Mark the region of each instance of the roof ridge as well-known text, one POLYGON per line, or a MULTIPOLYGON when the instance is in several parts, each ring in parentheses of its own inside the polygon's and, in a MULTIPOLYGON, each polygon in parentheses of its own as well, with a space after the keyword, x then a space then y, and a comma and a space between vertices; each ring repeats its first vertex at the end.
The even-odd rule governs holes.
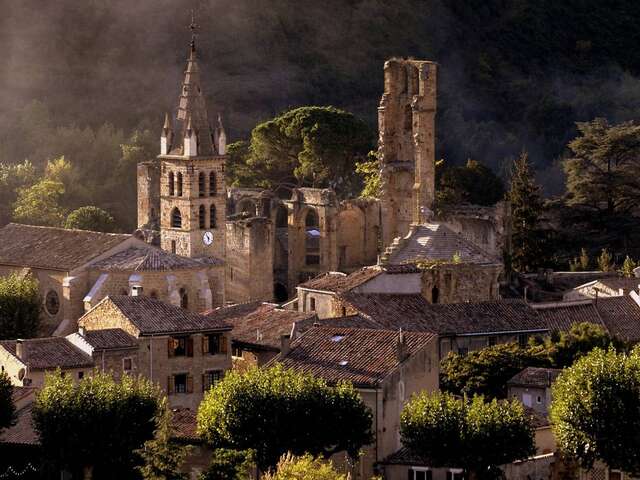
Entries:
POLYGON ((31 228, 47 230, 52 230, 68 232, 93 233, 102 235, 117 236, 126 236, 130 237, 132 235, 127 233, 107 232, 103 232, 94 230, 90 230, 73 228, 68 228, 51 226, 24 224, 16 222, 10 222, 5 226, 14 226, 31 228))

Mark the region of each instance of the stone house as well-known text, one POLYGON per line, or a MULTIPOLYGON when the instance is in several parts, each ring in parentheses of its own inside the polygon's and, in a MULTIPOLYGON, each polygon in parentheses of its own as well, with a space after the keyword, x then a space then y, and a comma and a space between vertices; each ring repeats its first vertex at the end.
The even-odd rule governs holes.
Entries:
POLYGON ((531 367, 527 367, 507 381, 508 393, 508 398, 513 398, 517 399, 526 406, 545 416, 548 414, 548 409, 551 404, 552 399, 551 392, 551 386, 560 373, 560 369, 531 367))
POLYGON ((91 332, 109 329, 121 329, 137 340, 137 356, 133 357, 135 371, 160 385, 167 395, 171 406, 175 408, 188 408, 196 410, 206 391, 218 382, 231 367, 231 327, 224 322, 145 296, 110 296, 105 298, 79 319, 78 324, 85 334, 91 336, 91 332))
MULTIPOLYGON (((434 391, 438 389, 438 362, 436 336, 430 333, 406 332, 352 328, 336 328, 315 326, 285 347, 274 361, 282 363, 285 367, 308 372, 329 382, 350 381, 354 385, 373 414, 374 444, 364 447, 364 453, 355 466, 351 467, 352 479, 368 479, 375 473, 375 464, 400 447, 399 426, 401 410, 412 394, 423 390, 434 391)), ((341 458, 336 460, 347 469, 341 458)))
POLYGON ((634 290, 637 294, 639 290, 640 279, 635 277, 630 278, 622 277, 604 277, 588 282, 578 286, 563 294, 563 301, 573 301, 606 297, 621 296, 629 295, 634 290))
POLYGON ((300 313, 296 311, 282 309, 275 304, 258 302, 253 302, 220 308, 205 314, 210 318, 225 322, 232 327, 232 354, 234 362, 234 368, 242 369, 251 366, 262 366, 267 363, 281 351, 283 336, 294 340, 299 335, 303 333, 317 321, 316 313, 300 313))

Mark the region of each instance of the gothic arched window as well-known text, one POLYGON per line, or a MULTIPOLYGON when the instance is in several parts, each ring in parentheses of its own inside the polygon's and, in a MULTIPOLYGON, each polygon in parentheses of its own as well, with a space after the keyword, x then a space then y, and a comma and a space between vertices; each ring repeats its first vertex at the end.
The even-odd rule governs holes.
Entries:
POLYGON ((188 307, 188 296, 187 292, 185 288, 181 288, 179 292, 180 298, 180 306, 185 309, 189 308, 188 307))
POLYGON ((315 210, 310 209, 305 218, 305 232, 306 236, 305 240, 306 260, 306 265, 316 265, 320 264, 320 230, 318 216, 315 210))
POLYGON ((200 205, 198 214, 199 226, 200 229, 205 229, 206 225, 206 221, 205 216, 206 213, 204 205, 200 205))
POLYGON ((211 196, 215 196, 217 192, 216 177, 216 176, 215 172, 210 172, 209 175, 209 195, 211 196))
POLYGON ((439 300, 439 290, 437 286, 434 286, 432 289, 432 302, 433 304, 437 304, 439 300))
POLYGON ((216 227, 216 209, 215 204, 211 204, 209 210, 209 216, 210 214, 209 221, 209 227, 213 229, 217 228, 216 227))
POLYGON ((171 217, 171 227, 174 228, 182 228, 182 219, 180 210, 176 207, 172 210, 171 217))
POLYGON ((183 192, 183 180, 182 173, 178 172, 177 175, 176 180, 177 186, 176 191, 177 189, 177 196, 182 196, 183 192))
POLYGON ((173 172, 169 172, 168 178, 169 194, 171 196, 173 196, 175 193, 175 189, 174 174, 173 172))
POLYGON ((201 171, 198 176, 198 186, 199 190, 198 192, 200 197, 204 197, 206 193, 205 190, 205 174, 201 171))
POLYGON ((288 226, 288 212, 286 207, 282 205, 281 205, 277 208, 276 219, 276 228, 284 228, 288 226))

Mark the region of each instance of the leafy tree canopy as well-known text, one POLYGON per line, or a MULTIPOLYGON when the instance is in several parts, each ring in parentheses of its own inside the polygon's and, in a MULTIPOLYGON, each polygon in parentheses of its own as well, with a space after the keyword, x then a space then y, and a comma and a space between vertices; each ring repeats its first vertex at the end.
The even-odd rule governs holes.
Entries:
POLYGON ((503 181, 494 174, 492 170, 476 160, 469 159, 465 166, 445 167, 438 176, 437 198, 439 205, 467 203, 479 205, 492 205, 503 199, 505 191, 503 181))
POLYGON ((44 388, 37 393, 33 411, 33 422, 41 443, 44 458, 54 468, 72 471, 93 471, 95 478, 129 478, 142 460, 136 452, 145 442, 154 438, 154 433, 158 427, 157 423, 163 404, 161 391, 148 380, 123 376, 121 382, 117 382, 109 375, 97 372, 75 383, 71 376, 63 376, 58 372, 46 376, 44 388))
POLYGON ((234 159, 232 171, 238 176, 229 180, 243 186, 260 186, 278 191, 284 188, 307 186, 312 187, 334 187, 342 196, 357 193, 359 188, 358 179, 353 173, 357 161, 365 159, 372 146, 373 136, 368 126, 352 114, 333 107, 308 106, 290 110, 266 122, 259 124, 253 129, 249 146, 245 148, 240 144, 231 149, 234 156, 241 156, 245 152, 244 161, 234 159))
POLYGON ((253 463, 254 453, 251 451, 242 451, 230 449, 215 449, 212 454, 210 463, 206 471, 200 475, 199 480, 245 480, 249 477, 249 473, 253 463))
POLYGON ((330 461, 324 460, 319 458, 315 458, 308 454, 298 457, 289 454, 285 454, 280 460, 274 472, 267 473, 263 478, 266 480, 347 480, 348 477, 337 472, 330 461))
POLYGON ((13 424, 15 417, 15 406, 12 399, 13 387, 10 379, 7 373, 3 371, 4 372, 0 372, 0 433, 4 429, 11 426, 13 424))
POLYGON ((422 392, 408 403, 402 411, 400 427, 402 442, 407 448, 424 458, 428 458, 433 467, 459 467, 473 473, 479 479, 500 478, 499 465, 526 458, 535 452, 533 428, 530 419, 526 414, 521 403, 515 400, 510 402, 493 400, 488 402, 481 396, 475 396, 471 401, 466 397, 459 399, 448 393, 435 392, 431 393, 422 392))
POLYGON ((38 328, 41 309, 41 300, 36 279, 29 275, 24 277, 17 274, 13 274, 6 276, 0 276, 0 339, 11 339, 36 337, 38 328))
POLYGON ((550 415, 553 431, 559 448, 565 455, 578 460, 583 467, 590 468, 596 460, 600 460, 613 469, 619 469, 634 476, 640 475, 640 350, 634 349, 630 355, 609 350, 596 349, 581 359, 561 374, 553 385, 553 398, 550 415))
POLYGON ((361 447, 369 443, 372 438, 371 428, 372 414, 352 385, 344 383, 334 387, 310 375, 285 369, 280 365, 267 369, 252 369, 243 373, 231 372, 217 385, 206 394, 198 412, 198 431, 215 448, 226 448, 255 451, 255 460, 260 469, 264 471, 276 465, 280 457, 288 451, 296 455, 307 453, 314 455, 329 455, 336 452, 345 451, 355 459, 361 447))
POLYGON ((65 192, 65 188, 63 182, 48 179, 44 179, 31 186, 22 188, 18 190, 18 195, 14 207, 13 219, 17 222, 34 225, 51 226, 61 226, 64 218, 65 211, 60 205, 60 199, 65 192))
POLYGON ((68 229, 78 229, 105 232, 112 232, 116 229, 114 218, 106 211, 94 206, 87 206, 76 209, 67 216, 64 227, 68 229))

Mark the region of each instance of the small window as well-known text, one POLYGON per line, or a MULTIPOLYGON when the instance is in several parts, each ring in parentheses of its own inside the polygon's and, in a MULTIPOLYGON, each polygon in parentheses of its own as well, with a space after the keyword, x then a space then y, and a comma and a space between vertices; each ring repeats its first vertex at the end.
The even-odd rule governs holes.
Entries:
POLYGON ((176 242, 177 241, 173 240, 171 242, 171 252, 174 254, 176 254, 176 242))
POLYGON ((198 213, 199 227, 201 229, 205 229, 206 225, 206 221, 205 214, 206 211, 204 206, 200 205, 198 213))
POLYGON ((459 469, 450 469, 447 473, 447 480, 464 480, 464 477, 463 470, 459 469))
POLYGON ((439 290, 437 286, 434 286, 431 293, 432 301, 433 304, 437 304, 439 301, 439 290))
POLYGON ((209 208, 209 216, 210 214, 209 223, 209 228, 214 229, 216 228, 216 209, 215 204, 211 204, 209 208))
POLYGON ((188 296, 187 292, 185 288, 181 288, 179 291, 180 299, 180 306, 185 309, 188 309, 188 296))
POLYGON ((168 357, 180 357, 184 356, 191 357, 193 356, 193 339, 190 337, 172 337, 168 339, 168 357))
POLYGON ((182 218, 180 210, 176 207, 172 210, 171 219, 171 227, 174 228, 182 228, 182 218))
POLYGON ((211 334, 203 336, 203 340, 202 349, 203 354, 208 354, 212 355, 219 354, 227 354, 227 340, 225 336, 221 334, 211 334))
POLYGON ((528 335, 526 334, 519 334, 518 337, 518 342, 519 346, 524 347, 527 345, 528 341, 528 335))
POLYGON ((174 392, 177 393, 187 393, 187 375, 185 374, 176 374, 178 375, 174 375, 174 392))
MULTIPOLYGON (((149 292, 149 297, 153 299, 157 299, 158 297, 157 291, 155 290, 151 290, 150 294, 149 292)), ((173 241, 172 243, 174 243, 173 241)), ((172 246, 173 248, 173 245, 172 246)))
POLYGON ((243 350, 240 348, 236 346, 235 345, 232 349, 232 356, 238 358, 242 358, 243 356, 243 350))
POLYGON ((217 192, 216 177, 216 176, 215 172, 210 172, 209 175, 209 196, 215 196, 217 192))
POLYGON ((208 371, 203 374, 203 391, 205 392, 214 387, 221 381, 223 376, 223 372, 219 370, 214 370, 212 371, 208 371))
POLYGON ((469 352, 469 349, 466 347, 462 347, 458 348, 458 354, 462 356, 466 356, 469 352))
POLYGON ((497 343, 497 337, 495 336, 489 336, 488 339, 488 345, 491 346, 495 346, 497 343))
POLYGON ((315 311, 316 309, 316 299, 312 297, 310 299, 310 311, 315 311))
POLYGON ((128 373, 132 371, 132 358, 128 357, 130 358, 123 358, 123 361, 122 366, 123 372, 128 373))
POLYGON ((409 469, 408 478, 410 480, 432 480, 432 471, 425 468, 413 467, 409 469))
POLYGON ((198 193, 199 197, 204 197, 206 193, 205 190, 205 174, 201 171, 198 176, 198 193))
POLYGON ((54 316, 58 314, 60 309, 60 302, 58 294, 55 290, 49 290, 45 297, 45 310, 49 315, 54 316))
POLYGON ((169 172, 168 178, 169 196, 174 196, 175 194, 175 183, 174 174, 173 172, 169 172))
POLYGON ((83 371, 79 371, 78 374, 78 379, 80 380, 84 378, 84 373, 83 371))
POLYGON ((178 172, 176 177, 177 189, 176 187, 177 192, 177 196, 181 197, 183 194, 183 183, 182 178, 183 180, 182 173, 178 172))
POLYGON ((306 215, 305 220, 306 235, 305 242, 305 263, 308 265, 320 265, 320 239, 321 235, 318 216, 315 210, 309 210, 306 215))
POLYGON ((543 403, 542 398, 541 396, 537 396, 536 400, 537 404, 541 404, 543 403))

